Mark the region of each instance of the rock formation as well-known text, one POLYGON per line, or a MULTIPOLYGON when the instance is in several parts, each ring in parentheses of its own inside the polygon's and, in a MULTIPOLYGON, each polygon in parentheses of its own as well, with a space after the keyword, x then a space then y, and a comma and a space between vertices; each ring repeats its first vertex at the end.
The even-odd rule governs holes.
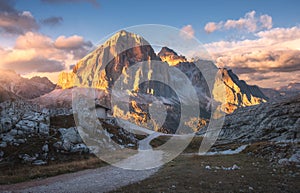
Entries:
MULTIPOLYGON (((210 99, 214 97, 209 91, 208 86, 202 74, 193 62, 188 62, 184 56, 180 56, 174 51, 167 47, 163 47, 157 56, 153 49, 145 39, 135 34, 124 31, 120 31, 113 36, 97 49, 79 61, 71 73, 62 72, 59 77, 58 86, 64 89, 80 85, 86 87, 91 87, 108 91, 114 86, 115 82, 118 78, 123 77, 123 85, 133 85, 133 90, 148 94, 155 93, 167 98, 173 98, 170 95, 170 88, 157 83, 146 83, 140 84, 143 78, 150 80, 158 74, 164 74, 163 82, 174 86, 178 92, 187 98, 189 93, 185 90, 185 86, 181 79, 172 77, 171 68, 177 68, 185 74, 191 82, 197 93, 200 102, 201 108, 205 109, 210 99), (149 63, 143 67, 138 67, 133 70, 129 70, 131 66, 140 62, 149 63), (153 61, 158 61, 159 65, 154 67, 153 61)), ((221 79, 215 81, 219 84, 223 84, 226 88, 226 102, 222 101, 222 110, 227 113, 231 113, 236 109, 240 107, 255 105, 266 101, 267 97, 255 86, 250 86, 236 76, 231 70, 223 69, 219 69, 221 75, 221 79)), ((210 63, 209 61, 198 61, 200 65, 204 66, 210 63)), ((221 85, 215 85, 216 88, 221 85)))

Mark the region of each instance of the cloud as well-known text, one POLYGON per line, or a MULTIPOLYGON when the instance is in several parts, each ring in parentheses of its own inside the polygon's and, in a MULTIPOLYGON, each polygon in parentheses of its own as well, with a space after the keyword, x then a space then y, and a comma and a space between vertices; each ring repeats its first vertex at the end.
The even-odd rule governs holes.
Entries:
MULTIPOLYGON (((300 27, 292 27, 290 28, 276 28, 255 33, 256 39, 249 40, 249 39, 238 41, 222 41, 205 44, 205 47, 212 56, 216 63, 220 67, 225 67, 233 69, 233 70, 251 83, 264 85, 266 87, 272 87, 281 86, 288 83, 282 80, 288 81, 288 73, 300 74, 300 27), (274 80, 278 81, 273 85, 269 79, 273 75, 274 80)), ((296 81, 300 82, 300 76, 290 75, 290 80, 296 81)))
POLYGON ((34 31, 38 30, 39 26, 34 18, 31 14, 31 13, 27 11, 22 11, 24 12, 0 12, 0 31, 4 32, 5 33, 15 35, 19 34, 23 34, 27 32, 28 31, 34 31))
POLYGON ((41 23, 45 25, 53 26, 61 24, 63 22, 63 18, 61 17, 53 17, 55 16, 51 17, 41 20, 41 23))
POLYGON ((261 24, 262 29, 263 28, 270 29, 272 28, 272 17, 268 15, 261 15, 260 18, 260 20, 259 20, 261 24))
POLYGON ((190 39, 194 37, 194 34, 195 32, 192 26, 193 25, 187 25, 183 27, 182 27, 180 31, 180 36, 184 37, 185 38, 190 39))
POLYGON ((214 22, 209 22, 205 25, 204 29, 207 33, 211 33, 215 31, 221 27, 221 25, 214 22))
POLYGON ((77 3, 84 2, 89 3, 96 7, 99 7, 100 5, 97 0, 41 0, 42 2, 47 3, 53 4, 68 3, 77 3))
POLYGON ((32 15, 29 11, 20 11, 16 10, 14 6, 15 1, 12 1, 0 0, 0 33, 4 34, 13 35, 23 34, 27 32, 28 31, 34 31, 38 30, 39 26, 38 24, 32 15))
POLYGON ((55 41, 54 44, 57 48, 64 49, 77 49, 88 43, 84 42, 84 41, 83 37, 75 35, 68 37, 63 36, 59 36, 55 41))
POLYGON ((28 32, 25 34, 20 36, 16 39, 15 46, 13 46, 17 49, 24 49, 22 50, 29 49, 47 49, 53 47, 53 43, 51 38, 47 36, 38 33, 28 32))
POLYGON ((15 70, 23 73, 38 72, 57 72, 61 71, 65 69, 64 63, 60 61, 54 60, 50 60, 46 58, 42 57, 35 57, 30 60, 22 60, 16 61, 12 63, 7 63, 1 67, 6 68, 11 68, 12 64, 15 70))
POLYGON ((89 41, 84 41, 83 37, 75 35, 69 37, 61 36, 60 36, 55 40, 54 45, 56 48, 66 50, 73 54, 75 59, 79 59, 85 56, 90 49, 92 48, 93 44, 89 41))
POLYGON ((229 30, 231 29, 244 30, 248 32, 254 32, 258 30, 265 29, 271 29, 272 27, 272 17, 268 15, 262 15, 258 17, 256 16, 256 12, 254 11, 250 11, 245 14, 244 17, 242 17, 236 20, 232 19, 226 20, 228 21, 213 22, 209 22, 205 25, 204 29, 207 33, 211 33, 217 30, 229 30))
MULTIPOLYGON (((252 73, 254 71, 259 72, 267 72, 271 71, 276 72, 291 72, 300 71, 300 50, 282 50, 278 51, 266 50, 265 51, 259 50, 260 51, 255 51, 244 53, 245 52, 239 53, 238 51, 235 55, 234 53, 220 55, 216 58, 216 62, 219 66, 223 66, 231 68, 245 68, 249 70, 248 73, 252 73)), ((243 72, 246 73, 247 71, 243 72)))
POLYGON ((268 30, 259 32, 256 34, 258 37, 272 40, 279 41, 279 40, 282 41, 300 39, 300 28, 295 26, 296 27, 286 28, 273 28, 272 30, 268 30))
POLYGON ((16 39, 15 46, 11 49, 0 49, 0 68, 7 68, 15 70, 19 73, 24 74, 34 72, 57 72, 65 69, 69 69, 69 65, 76 63, 78 59, 86 54, 89 50, 89 46, 92 47, 92 43, 87 43, 82 37, 78 36, 64 37, 64 38, 68 44, 64 44, 66 47, 57 47, 56 42, 59 38, 54 40, 47 36, 36 32, 28 32, 23 35, 21 35, 16 39), (72 40, 79 40, 80 39, 81 41, 74 44, 72 40))

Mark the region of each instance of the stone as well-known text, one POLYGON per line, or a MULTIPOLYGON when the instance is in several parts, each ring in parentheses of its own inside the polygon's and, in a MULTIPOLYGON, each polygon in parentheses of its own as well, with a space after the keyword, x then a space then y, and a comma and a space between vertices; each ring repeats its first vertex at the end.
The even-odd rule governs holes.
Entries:
POLYGON ((296 153, 291 156, 288 160, 289 162, 300 163, 300 151, 297 151, 296 153))
POLYGON ((12 120, 10 118, 6 117, 5 118, 1 118, 0 122, 1 126, 1 129, 0 133, 8 132, 8 131, 12 129, 12 120))
POLYGON ((205 169, 210 170, 211 170, 211 168, 208 164, 206 167, 205 165, 205 169))
POLYGON ((27 133, 33 133, 35 132, 35 128, 37 128, 37 124, 39 123, 29 120, 24 120, 24 119, 20 121, 19 120, 18 124, 21 130, 27 133))
POLYGON ((7 147, 7 142, 3 141, 0 143, 0 148, 4 148, 7 147))
POLYGON ((27 141, 26 140, 21 138, 19 139, 15 139, 15 143, 22 144, 23 144, 27 141))
POLYGON ((42 160, 36 160, 32 162, 32 165, 39 166, 48 164, 47 163, 47 162, 42 160))
POLYGON ((45 152, 49 152, 49 148, 48 144, 46 144, 42 147, 42 151, 45 152))
POLYGON ((49 125, 44 123, 39 123, 39 132, 42 134, 48 135, 49 133, 49 125))
POLYGON ((88 153, 89 151, 88 147, 84 144, 82 143, 74 145, 73 145, 70 150, 70 152, 81 152, 88 153))
POLYGON ((283 159, 278 160, 278 164, 283 165, 290 165, 289 160, 290 159, 285 158, 281 158, 283 159))
POLYGON ((232 166, 232 170, 239 170, 241 168, 235 164, 232 166))
POLYGON ((18 130, 14 129, 13 129, 11 130, 10 130, 9 134, 13 136, 18 135, 18 130))
POLYGON ((63 142, 59 141, 55 143, 54 142, 53 147, 58 150, 61 149, 62 145, 62 143, 63 142))
POLYGON ((32 157, 27 154, 21 154, 20 153, 19 158, 26 162, 31 162, 37 159, 35 158, 37 157, 32 157))
POLYGON ((15 139, 13 138, 15 137, 9 134, 5 134, 2 138, 2 141, 5 142, 10 143, 14 142, 15 139))
POLYGON ((83 142, 82 141, 82 140, 79 134, 76 129, 72 127, 73 128, 64 129, 66 128, 60 128, 59 131, 61 133, 61 137, 63 142, 69 142, 74 144, 79 143, 83 142))
POLYGON ((2 151, 0 151, 0 157, 1 159, 4 155, 4 152, 2 151))
POLYGON ((66 141, 62 143, 61 148, 61 149, 66 151, 70 151, 73 144, 71 142, 67 141, 66 141))

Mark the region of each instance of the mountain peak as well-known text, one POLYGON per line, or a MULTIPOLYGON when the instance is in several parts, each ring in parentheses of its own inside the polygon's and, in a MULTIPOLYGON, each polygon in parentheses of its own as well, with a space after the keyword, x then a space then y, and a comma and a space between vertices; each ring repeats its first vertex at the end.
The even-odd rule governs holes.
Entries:
POLYGON ((159 60, 153 49, 149 43, 142 37, 136 34, 122 30, 121 30, 109 38, 104 44, 100 46, 77 63, 73 69, 73 73, 63 73, 59 75, 59 80, 57 84, 60 87, 64 89, 73 87, 75 82, 74 77, 74 73, 81 80, 80 85, 83 86, 91 86, 94 88, 102 89, 106 90, 112 86, 114 82, 120 75, 126 72, 124 70, 133 65, 139 62, 147 61, 152 60, 159 60))
POLYGON ((123 30, 122 30, 118 32, 117 32, 106 41, 103 46, 105 47, 108 46, 115 46, 123 48, 130 48, 134 46, 137 46, 150 45, 144 38, 134 33, 123 30))
POLYGON ((158 54, 158 55, 161 59, 163 62, 167 62, 170 66, 174 66, 180 63, 181 62, 187 62, 186 58, 184 56, 180 55, 180 56, 173 50, 167 47, 162 47, 161 51, 158 54))

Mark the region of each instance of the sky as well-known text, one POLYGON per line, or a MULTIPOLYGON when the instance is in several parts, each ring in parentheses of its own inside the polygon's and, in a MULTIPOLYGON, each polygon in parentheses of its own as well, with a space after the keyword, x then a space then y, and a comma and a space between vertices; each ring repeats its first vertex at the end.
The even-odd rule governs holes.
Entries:
POLYGON ((231 69, 242 79, 248 83, 266 87, 277 88, 300 80, 300 20, 299 13, 300 1, 240 0, 180 1, 176 0, 168 1, 106 0, 0 0, 0 68, 9 68, 24 76, 29 77, 37 75, 49 77, 53 82, 57 81, 58 74, 62 71, 67 71, 95 45, 102 39, 112 33, 131 26, 145 24, 159 24, 171 26, 179 29, 198 39, 208 51, 218 67, 226 67, 231 69))

